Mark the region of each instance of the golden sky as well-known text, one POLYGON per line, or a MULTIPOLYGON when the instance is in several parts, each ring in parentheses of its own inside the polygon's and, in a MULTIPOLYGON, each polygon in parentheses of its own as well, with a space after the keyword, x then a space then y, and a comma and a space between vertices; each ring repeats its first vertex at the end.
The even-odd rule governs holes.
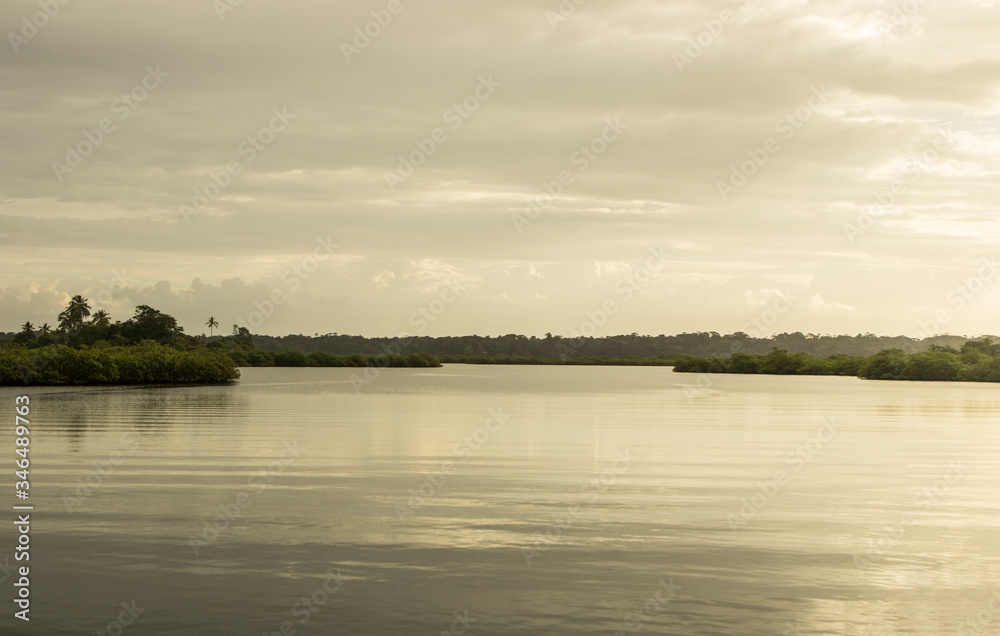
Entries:
POLYGON ((189 333, 201 333, 210 314, 227 326, 249 320, 259 333, 570 334, 610 300, 614 305, 596 334, 737 331, 778 303, 783 308, 766 332, 997 334, 998 223, 1000 3, 992 0, 673 1, 373 0, 334 2, 52 0, 0 3, 0 24, 7 40, 0 58, 0 330, 14 331, 24 321, 51 322, 70 296, 82 292, 123 320, 142 302, 177 316, 189 333))

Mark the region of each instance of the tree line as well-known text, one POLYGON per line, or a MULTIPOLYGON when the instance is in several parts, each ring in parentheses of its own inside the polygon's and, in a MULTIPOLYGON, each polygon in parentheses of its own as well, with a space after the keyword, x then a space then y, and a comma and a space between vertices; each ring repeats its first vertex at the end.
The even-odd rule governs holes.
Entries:
MULTIPOLYGON (((77 294, 58 316, 55 329, 46 323, 37 328, 27 321, 18 333, 10 334, 0 342, 0 385, 14 385, 194 383, 224 382, 240 378, 240 366, 339 367, 433 367, 442 365, 436 358, 417 352, 406 354, 357 354, 340 356, 319 352, 304 353, 298 350, 267 351, 256 348, 250 330, 234 325, 231 337, 188 336, 174 317, 147 305, 139 305, 130 319, 113 322, 107 311, 91 312, 89 300, 77 294)), ((206 323, 212 333, 220 324, 211 316, 206 323)))
POLYGON ((726 357, 703 357, 683 356, 675 360, 674 371, 685 373, 713 373, 792 375, 837 375, 879 380, 941 381, 1000 382, 1000 344, 995 344, 991 338, 966 341, 960 348, 933 344, 928 351, 910 353, 894 348, 886 349, 870 356, 853 356, 837 355, 826 358, 815 358, 805 353, 794 353, 776 348, 766 355, 739 353, 726 357))
POLYGON ((337 333, 275 337, 251 334, 247 328, 234 325, 231 335, 214 335, 220 325, 213 315, 205 322, 209 336, 187 336, 174 317, 142 304, 128 320, 113 322, 106 311, 93 312, 86 298, 77 294, 57 317, 57 326, 24 324, 20 332, 0 335, 0 364, 5 370, 0 382, 10 383, 27 369, 48 369, 48 375, 26 373, 35 380, 112 382, 167 381, 171 378, 198 378, 184 381, 222 381, 238 377, 238 366, 330 367, 435 367, 444 362, 511 364, 677 365, 679 371, 725 367, 723 372, 854 375, 872 378, 891 375, 874 365, 869 373, 862 368, 872 357, 889 365, 901 380, 928 374, 937 377, 992 377, 987 363, 969 362, 980 341, 949 335, 920 339, 859 334, 853 336, 785 333, 763 338, 737 333, 700 332, 653 336, 634 333, 601 337, 526 336, 522 335, 372 338, 337 333), (156 356, 179 363, 186 353, 192 361, 188 367, 150 367, 156 356), (117 372, 113 369, 137 369, 122 358, 141 354, 143 371, 117 372), (94 353, 111 349, 131 350, 138 346, 144 349, 103 354, 94 353), (195 367, 205 367, 205 373, 194 373, 195 367), (209 362, 222 359, 222 368, 209 362), (925 370, 933 362, 935 371, 925 370), (66 349, 89 353, 68 353, 66 349))
POLYGON ((698 332, 672 335, 640 335, 635 333, 602 337, 564 337, 547 334, 543 337, 518 335, 486 336, 473 335, 444 337, 368 338, 363 336, 331 333, 323 335, 254 336, 255 346, 266 351, 298 350, 304 353, 321 352, 337 355, 424 352, 446 360, 512 358, 550 360, 649 358, 684 355, 701 357, 726 356, 735 351, 751 354, 766 354, 775 348, 823 359, 832 355, 871 356, 882 350, 895 348, 908 353, 927 351, 933 346, 961 347, 968 339, 960 336, 937 336, 920 340, 903 336, 888 337, 870 334, 846 335, 829 335, 786 333, 764 338, 751 336, 742 332, 725 335, 714 332, 698 332))

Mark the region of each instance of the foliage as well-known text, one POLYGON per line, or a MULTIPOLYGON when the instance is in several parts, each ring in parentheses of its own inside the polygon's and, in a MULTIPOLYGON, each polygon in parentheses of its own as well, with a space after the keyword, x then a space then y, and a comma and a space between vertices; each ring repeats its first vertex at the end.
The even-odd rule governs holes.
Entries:
MULTIPOLYGON (((233 337, 205 339, 185 335, 174 317, 146 305, 139 305, 129 320, 112 324, 108 312, 99 310, 88 320, 90 309, 87 299, 76 295, 60 315, 60 328, 53 333, 47 323, 38 332, 29 321, 11 341, 0 344, 0 384, 123 384, 220 382, 239 378, 239 366, 333 367, 440 367, 440 360, 416 351, 407 355, 353 355, 344 357, 318 352, 305 353, 294 349, 272 352, 255 349, 249 329, 233 325, 233 337)), ((219 324, 212 316, 206 324, 213 330, 219 324)))
POLYGON ((233 325, 232 333, 235 344, 240 345, 244 345, 250 347, 254 346, 252 336, 248 328, 244 327, 240 327, 237 325, 233 325))
POLYGON ((441 363, 474 364, 519 365, 547 365, 612 366, 673 366, 675 356, 662 356, 651 358, 624 358, 602 357, 573 358, 564 360, 557 358, 543 358, 523 356, 497 357, 481 356, 441 356, 441 363))
POLYGON ((204 348, 188 351, 182 351, 148 340, 139 345, 124 347, 105 346, 75 348, 64 345, 54 345, 31 349, 19 346, 0 347, 0 385, 119 384, 205 383, 229 381, 239 378, 239 371, 232 359, 222 352, 204 348))
POLYGON ((133 317, 121 325, 115 331, 131 342, 139 342, 150 340, 165 344, 173 342, 182 334, 183 330, 177 323, 176 319, 146 305, 140 305, 136 309, 133 317))
POLYGON ((814 358, 804 353, 793 354, 776 348, 766 355, 754 355, 739 353, 729 357, 702 358, 686 356, 678 360, 674 370, 678 372, 701 373, 751 373, 785 375, 829 375, 852 376, 877 380, 1000 382, 1000 346, 988 339, 967 341, 960 349, 942 346, 932 346, 928 352, 907 353, 899 349, 889 348, 867 357, 837 355, 826 358, 814 358))
MULTIPOLYGON (((21 377, 16 368, 46 367, 44 379, 69 383, 147 381, 141 378, 168 378, 159 381, 193 381, 170 378, 164 368, 179 372, 178 378, 199 377, 196 368, 207 361, 224 360, 235 367, 437 367, 443 362, 479 364, 552 364, 674 366, 678 372, 856 376, 873 379, 1000 381, 1000 344, 951 336, 936 336, 922 340, 900 337, 893 338, 862 334, 855 336, 821 336, 816 334, 786 333, 767 338, 754 338, 743 332, 728 335, 706 332, 651 336, 632 334, 596 338, 579 336, 566 338, 549 334, 541 338, 509 334, 504 336, 420 337, 374 338, 333 334, 276 338, 251 334, 247 328, 234 325, 231 336, 192 337, 185 334, 175 318, 146 305, 139 306, 130 320, 112 323, 107 311, 99 310, 91 316, 88 300, 77 294, 59 316, 59 328, 53 332, 47 323, 37 330, 27 322, 17 334, 0 334, 0 371, 7 379, 21 377), (133 350, 133 355, 115 360, 118 366, 110 367, 108 350, 133 350), (156 364, 148 353, 155 344, 164 359, 156 364), (181 355, 190 353, 191 367, 180 364, 181 355)), ((211 316, 206 324, 213 333, 219 322, 211 316)))
POLYGON ((80 295, 75 295, 70 301, 68 306, 58 317, 60 322, 59 326, 61 330, 70 331, 83 325, 84 319, 91 315, 89 301, 80 295))
MULTIPOLYGON (((406 356, 385 354, 372 356, 353 355, 344 357, 318 352, 314 352, 307 355, 299 351, 291 350, 270 354, 256 350, 262 354, 273 356, 273 366, 290 367, 344 367, 417 368, 440 367, 442 363, 436 358, 423 353, 417 353, 406 356)), ((271 366, 269 365, 252 365, 256 366, 271 366)))
POLYGON ((372 355, 383 354, 403 355, 423 351, 444 359, 459 357, 472 358, 527 358, 548 360, 593 359, 644 359, 664 356, 729 357, 734 354, 766 355, 775 348, 787 351, 791 355, 804 352, 815 358, 827 358, 831 356, 866 357, 888 348, 896 348, 911 353, 926 351, 933 345, 960 348, 968 339, 956 336, 937 336, 921 340, 907 337, 885 337, 866 334, 829 336, 796 332, 779 334, 769 338, 756 338, 741 332, 725 335, 714 332, 698 332, 673 335, 651 335, 627 334, 596 337, 527 336, 514 334, 491 336, 470 335, 449 337, 420 336, 387 338, 373 338, 344 334, 270 336, 253 335, 253 345, 271 353, 292 349, 306 353, 321 352, 342 356, 354 354, 372 355))

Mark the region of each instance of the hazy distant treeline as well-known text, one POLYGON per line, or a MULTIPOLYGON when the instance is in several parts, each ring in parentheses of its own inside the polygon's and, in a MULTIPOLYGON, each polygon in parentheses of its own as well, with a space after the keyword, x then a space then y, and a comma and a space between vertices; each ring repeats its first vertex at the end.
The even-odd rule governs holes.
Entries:
POLYGON ((960 336, 938 336, 921 340, 901 336, 889 337, 869 334, 830 336, 808 335, 799 332, 780 334, 770 338, 754 338, 744 333, 724 335, 712 332, 646 336, 635 334, 585 338, 564 338, 559 336, 531 337, 521 335, 389 338, 366 338, 361 336, 334 334, 316 336, 292 335, 281 337, 253 335, 254 346, 266 351, 298 350, 304 353, 321 352, 336 355, 364 354, 369 355, 385 354, 400 355, 422 352, 437 356, 558 359, 567 360, 583 358, 639 358, 680 355, 703 357, 725 356, 733 353, 766 354, 776 347, 792 353, 805 353, 817 358, 835 355, 856 356, 870 356, 886 349, 898 349, 907 353, 926 352, 934 345, 959 349, 968 339, 960 336))

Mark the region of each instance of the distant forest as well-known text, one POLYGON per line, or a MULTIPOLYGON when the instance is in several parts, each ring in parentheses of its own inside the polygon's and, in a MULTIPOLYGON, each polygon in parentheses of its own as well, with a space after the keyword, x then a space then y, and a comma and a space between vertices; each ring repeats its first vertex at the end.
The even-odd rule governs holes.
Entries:
POLYGON ((871 356, 885 349, 898 349, 909 354, 931 350, 931 346, 961 348, 969 339, 965 337, 944 335, 920 340, 901 336, 889 337, 870 334, 827 336, 798 333, 784 333, 768 338, 754 338, 744 333, 724 335, 714 332, 702 332, 673 335, 644 336, 636 334, 595 337, 566 338, 549 334, 543 337, 517 335, 485 336, 386 338, 367 338, 360 336, 333 334, 316 336, 292 335, 281 337, 253 335, 253 343, 259 349, 272 352, 294 350, 306 353, 321 352, 341 356, 353 354, 375 355, 382 354, 404 355, 421 352, 440 357, 491 358, 519 357, 568 360, 583 358, 642 358, 679 355, 706 357, 726 356, 735 351, 750 354, 766 354, 776 347, 792 353, 805 353, 817 358, 834 355, 871 356))
MULTIPOLYGON (((873 334, 843 335, 836 336, 796 333, 783 333, 767 338, 755 338, 741 332, 725 335, 713 331, 656 336, 632 334, 601 337, 585 337, 569 338, 548 334, 544 337, 518 335, 378 338, 333 333, 319 336, 293 335, 279 337, 252 335, 254 347, 267 352, 299 351, 306 354, 318 352, 341 356, 356 354, 373 355, 385 354, 404 355, 421 352, 436 356, 501 358, 524 357, 548 359, 609 358, 640 358, 681 355, 701 357, 720 357, 735 352, 764 355, 776 348, 794 354, 803 352, 818 359, 834 355, 870 356, 886 349, 897 349, 907 353, 918 353, 930 350, 932 346, 960 349, 970 338, 948 335, 936 336, 920 340, 903 336, 877 336, 873 334)), ((15 339, 17 333, 0 333, 0 342, 15 339)), ((225 336, 215 335, 205 341, 226 340, 225 336)))

